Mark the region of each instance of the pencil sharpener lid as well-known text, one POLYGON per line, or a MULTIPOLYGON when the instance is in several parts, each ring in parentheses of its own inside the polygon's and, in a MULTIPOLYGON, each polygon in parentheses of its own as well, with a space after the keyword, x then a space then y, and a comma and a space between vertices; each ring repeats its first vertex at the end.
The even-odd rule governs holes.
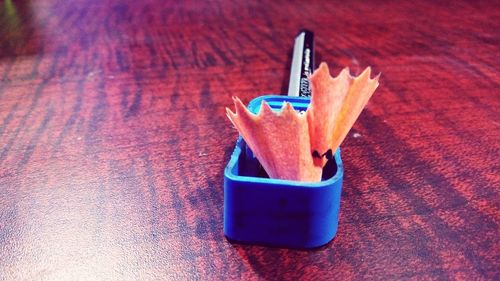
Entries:
MULTIPOLYGON (((323 170, 323 178, 321 182, 302 182, 269 178, 242 138, 238 137, 236 146, 224 173, 224 233, 230 241, 253 244, 292 248, 313 248, 321 246, 332 240, 337 232, 343 174, 343 168, 339 150, 337 150, 333 159, 329 160, 323 170)), ((251 101, 248 107, 251 112, 255 113, 259 112, 262 100, 266 101, 273 110, 280 110, 284 101, 290 102, 295 110, 306 111, 310 98, 281 96, 261 96, 251 101)))

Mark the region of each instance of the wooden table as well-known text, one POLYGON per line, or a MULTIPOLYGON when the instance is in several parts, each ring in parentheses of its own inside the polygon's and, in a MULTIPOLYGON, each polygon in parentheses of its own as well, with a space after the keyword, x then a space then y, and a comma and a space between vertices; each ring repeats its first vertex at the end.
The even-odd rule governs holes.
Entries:
POLYGON ((0 280, 198 280, 273 279, 350 280, 427 279, 500 280, 500 162, 500 55, 500 6, 492 1, 433 1, 299 2, 195 1, 181 4, 176 1, 1 1, 0 20, 0 280), (327 61, 335 74, 347 65, 355 75, 368 65, 382 73, 380 87, 342 145, 345 171, 339 231, 335 239, 324 247, 310 251, 273 248, 228 243, 222 232, 223 173, 238 134, 226 118, 224 108, 231 105, 233 94, 245 102, 266 93, 286 93, 293 37, 303 26, 315 31, 317 61, 327 61))

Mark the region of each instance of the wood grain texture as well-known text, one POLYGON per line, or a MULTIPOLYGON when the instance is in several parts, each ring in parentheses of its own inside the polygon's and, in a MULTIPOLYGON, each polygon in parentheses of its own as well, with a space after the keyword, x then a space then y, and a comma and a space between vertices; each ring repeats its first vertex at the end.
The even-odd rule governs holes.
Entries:
POLYGON ((308 2, 186 1, 20 1, 2 0, 0 14, 0 280, 277 280, 360 280, 417 279, 500 280, 500 168, 499 164, 500 148, 500 7, 496 1, 341 1, 308 2), (224 115, 224 107, 231 105, 234 94, 246 102, 261 94, 286 92, 293 35, 302 27, 315 31, 317 59, 331 64, 334 74, 347 65, 355 75, 369 65, 382 74, 381 85, 342 146, 346 173, 342 198, 339 231, 333 242, 313 252, 229 244, 222 232, 223 172, 238 135, 224 115))

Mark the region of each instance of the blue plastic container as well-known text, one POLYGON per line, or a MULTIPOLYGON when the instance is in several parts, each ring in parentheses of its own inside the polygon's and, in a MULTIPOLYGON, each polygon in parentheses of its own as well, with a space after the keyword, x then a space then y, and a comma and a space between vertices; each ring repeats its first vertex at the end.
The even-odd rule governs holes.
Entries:
MULTIPOLYGON (((229 240, 243 243, 292 248, 310 248, 319 247, 331 241, 337 232, 343 174, 343 168, 339 150, 337 150, 334 158, 328 162, 323 171, 323 178, 321 182, 311 183, 274 179, 269 178, 242 138, 238 138, 234 151, 224 173, 224 233, 229 240)), ((309 103, 309 98, 281 96, 261 96, 251 101, 248 107, 251 112, 256 113, 260 110, 261 101, 265 100, 273 109, 280 109, 284 101, 290 102, 297 111, 306 110, 309 103)))

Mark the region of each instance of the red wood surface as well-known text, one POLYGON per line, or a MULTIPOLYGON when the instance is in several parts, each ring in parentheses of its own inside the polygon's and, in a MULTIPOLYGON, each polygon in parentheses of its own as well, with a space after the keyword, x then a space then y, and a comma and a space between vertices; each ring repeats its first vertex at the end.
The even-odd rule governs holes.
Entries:
POLYGON ((192 280, 277 279, 348 280, 429 279, 500 280, 500 198, 499 194, 500 118, 500 7, 496 1, 323 1, 283 2, 211 1, 21 1, 1 0, 0 17, 0 280, 192 280), (345 171, 339 231, 334 241, 317 250, 305 251, 232 244, 225 239, 222 228, 223 194, 223 172, 238 135, 225 117, 224 108, 232 104, 231 96, 237 95, 246 102, 261 94, 286 92, 293 36, 302 26, 315 31, 317 60, 328 62, 335 73, 347 65, 355 75, 369 65, 382 74, 381 85, 342 146, 345 171))

